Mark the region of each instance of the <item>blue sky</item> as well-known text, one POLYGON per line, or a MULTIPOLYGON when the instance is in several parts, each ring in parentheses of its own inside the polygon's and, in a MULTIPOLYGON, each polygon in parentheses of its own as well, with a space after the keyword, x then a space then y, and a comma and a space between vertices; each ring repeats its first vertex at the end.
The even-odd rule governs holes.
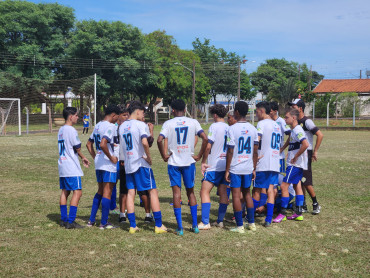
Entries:
MULTIPOLYGON (((139 27, 144 33, 149 33, 155 30, 164 30, 175 38, 178 45, 183 49, 192 49, 191 43, 196 37, 211 39, 211 43, 220 48, 246 56, 249 61, 244 66, 248 72, 255 71, 259 64, 270 58, 282 58, 307 64, 327 78, 359 78, 360 69, 364 78, 366 69, 370 71, 370 0, 364 0, 221 0, 166 0, 73 0, 61 0, 57 3, 73 7, 78 20, 89 19, 99 20, 120 21, 139 27)), ((57 2, 55 1, 38 1, 31 2, 57 2)))

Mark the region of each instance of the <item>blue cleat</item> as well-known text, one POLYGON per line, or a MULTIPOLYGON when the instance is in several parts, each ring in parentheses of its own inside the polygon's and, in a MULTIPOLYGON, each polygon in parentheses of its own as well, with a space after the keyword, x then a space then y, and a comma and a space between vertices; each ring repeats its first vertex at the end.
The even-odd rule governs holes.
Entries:
POLYGON ((176 229, 176 234, 179 236, 183 236, 184 232, 183 233, 183 229, 176 229))
POLYGON ((191 230, 193 233, 198 234, 199 233, 199 229, 197 225, 196 227, 192 227, 191 230))

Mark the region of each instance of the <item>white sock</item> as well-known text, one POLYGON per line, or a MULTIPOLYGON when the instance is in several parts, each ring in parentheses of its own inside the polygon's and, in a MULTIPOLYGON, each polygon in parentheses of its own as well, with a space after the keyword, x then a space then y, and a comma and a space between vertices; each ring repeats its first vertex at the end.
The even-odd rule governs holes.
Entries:
POLYGON ((146 213, 146 217, 151 217, 151 214, 150 213, 146 213))
POLYGON ((120 217, 126 217, 126 214, 121 212, 120 215, 120 217))

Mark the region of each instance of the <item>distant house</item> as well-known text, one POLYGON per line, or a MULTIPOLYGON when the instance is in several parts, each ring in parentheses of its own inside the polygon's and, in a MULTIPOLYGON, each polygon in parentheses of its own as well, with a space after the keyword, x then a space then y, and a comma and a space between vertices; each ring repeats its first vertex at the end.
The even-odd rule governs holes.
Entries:
MULTIPOLYGON (((370 96, 370 79, 323 79, 315 88, 312 92, 319 94, 323 94, 327 93, 334 94, 346 93, 350 92, 353 93, 357 93, 363 103, 369 100, 370 96)), ((370 115, 370 105, 362 105, 361 110, 361 116, 370 115)))

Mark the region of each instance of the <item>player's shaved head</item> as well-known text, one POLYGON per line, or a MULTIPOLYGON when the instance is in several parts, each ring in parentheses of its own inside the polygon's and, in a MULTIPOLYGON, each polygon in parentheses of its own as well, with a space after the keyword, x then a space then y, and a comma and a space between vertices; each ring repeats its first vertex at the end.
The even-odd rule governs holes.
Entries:
POLYGON ((75 115, 77 112, 77 108, 73 107, 66 107, 63 111, 63 117, 66 121, 70 115, 75 115))
POLYGON ((175 99, 177 100, 173 100, 171 104, 171 108, 174 110, 179 111, 184 111, 186 106, 184 101, 180 99, 175 99))
POLYGON ((244 101, 238 101, 235 103, 235 107, 234 109, 235 113, 237 111, 241 117, 245 117, 247 115, 249 107, 248 108, 248 103, 244 101))
POLYGON ((296 118, 297 121, 299 118, 299 110, 295 109, 291 109, 286 112, 289 113, 291 116, 296 118))
POLYGON ((120 113, 120 110, 118 106, 113 104, 111 104, 106 108, 105 109, 105 116, 110 115, 114 113, 117 115, 121 114, 120 113))

